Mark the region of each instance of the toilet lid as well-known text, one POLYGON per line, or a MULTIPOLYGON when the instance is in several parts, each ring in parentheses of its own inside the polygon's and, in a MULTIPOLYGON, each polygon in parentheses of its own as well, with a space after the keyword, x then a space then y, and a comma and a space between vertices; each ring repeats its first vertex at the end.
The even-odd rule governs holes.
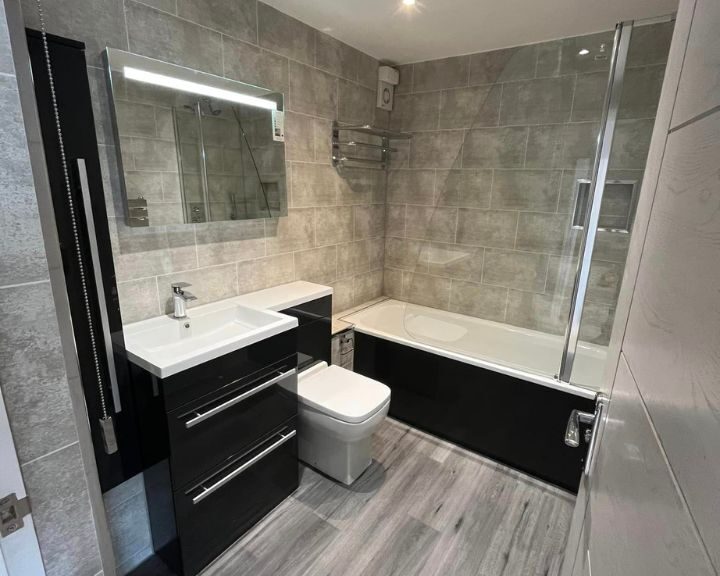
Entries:
POLYGON ((332 365, 298 381, 298 396, 301 402, 339 420, 349 423, 358 423, 366 420, 381 409, 390 398, 390 389, 381 383, 337 366, 332 365))

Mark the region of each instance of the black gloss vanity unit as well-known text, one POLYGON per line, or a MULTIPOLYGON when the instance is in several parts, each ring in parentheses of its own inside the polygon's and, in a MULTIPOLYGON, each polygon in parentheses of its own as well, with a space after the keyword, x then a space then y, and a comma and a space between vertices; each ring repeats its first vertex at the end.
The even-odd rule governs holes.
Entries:
POLYGON ((132 363, 132 374, 137 406, 146 493, 154 548, 158 556, 178 575, 194 576, 299 486, 296 431, 297 415, 297 328, 292 329, 165 378, 159 378, 132 363))

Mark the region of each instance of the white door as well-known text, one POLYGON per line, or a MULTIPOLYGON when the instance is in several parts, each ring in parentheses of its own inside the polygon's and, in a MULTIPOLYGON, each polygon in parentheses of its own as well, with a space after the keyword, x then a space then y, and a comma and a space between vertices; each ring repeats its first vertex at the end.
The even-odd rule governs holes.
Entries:
POLYGON ((643 243, 632 246, 627 263, 636 262, 637 277, 621 300, 627 296, 628 312, 608 410, 600 429, 601 439, 594 454, 594 465, 583 477, 562 574, 568 576, 716 576, 720 560, 720 320, 720 93, 717 89, 720 77, 720 3, 716 0, 681 0, 645 180, 655 183, 647 210, 647 232, 643 243))
POLYGON ((0 390, 0 524, 2 528, 0 538, 0 576, 44 576, 45 573, 31 514, 23 515, 27 507, 25 499, 26 493, 11 433, 3 399, 0 390))

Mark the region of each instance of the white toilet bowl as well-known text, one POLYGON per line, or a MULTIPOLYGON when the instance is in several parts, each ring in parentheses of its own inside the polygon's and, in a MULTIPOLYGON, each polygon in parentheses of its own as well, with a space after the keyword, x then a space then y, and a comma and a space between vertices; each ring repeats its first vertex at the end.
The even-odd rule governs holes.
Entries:
POLYGON ((337 366, 329 366, 323 361, 298 376, 299 417, 298 436, 299 459, 333 478, 349 485, 362 474, 371 462, 371 446, 372 436, 387 415, 390 401, 390 389, 381 383, 337 366))

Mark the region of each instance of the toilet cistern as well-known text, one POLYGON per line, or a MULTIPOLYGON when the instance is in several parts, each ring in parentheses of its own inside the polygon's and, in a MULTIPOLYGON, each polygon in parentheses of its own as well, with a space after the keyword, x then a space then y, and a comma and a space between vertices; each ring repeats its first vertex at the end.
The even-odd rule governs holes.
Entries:
POLYGON ((182 289, 186 288, 192 285, 185 282, 178 282, 171 285, 173 293, 173 317, 178 319, 187 318, 186 303, 197 299, 194 295, 182 289))

